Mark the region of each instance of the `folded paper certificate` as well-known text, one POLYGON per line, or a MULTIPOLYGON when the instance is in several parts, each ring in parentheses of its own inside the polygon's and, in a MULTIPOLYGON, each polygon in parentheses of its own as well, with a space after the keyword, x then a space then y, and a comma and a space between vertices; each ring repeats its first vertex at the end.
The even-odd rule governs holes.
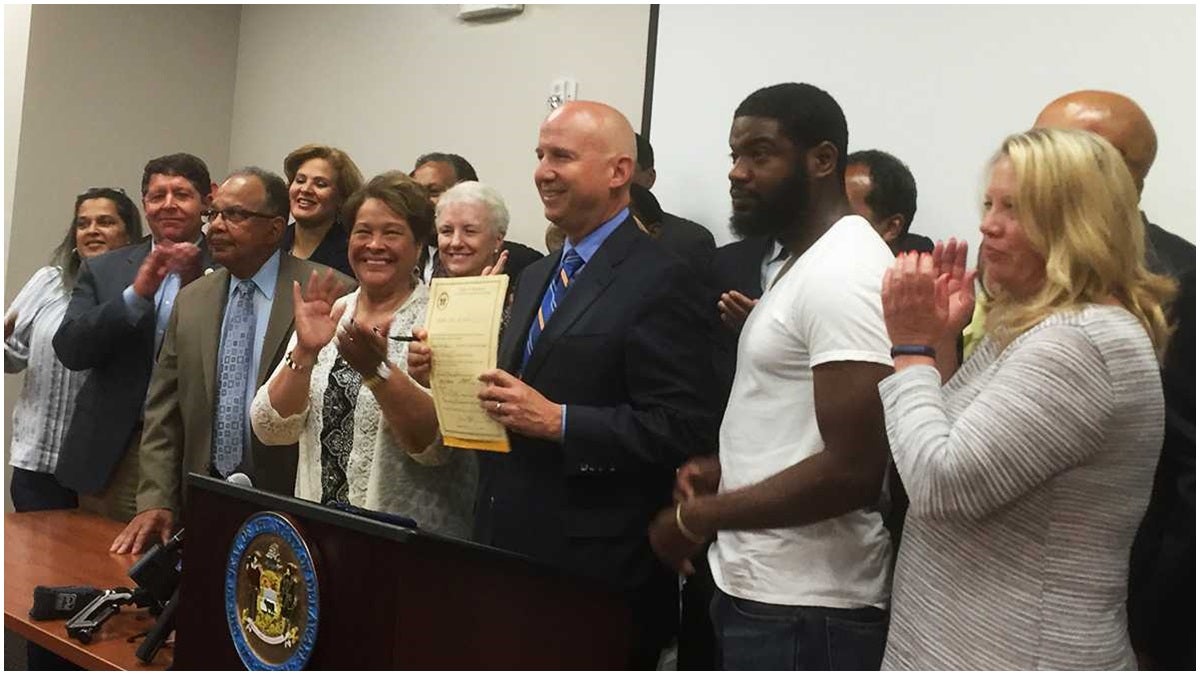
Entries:
POLYGON ((432 279, 426 324, 429 344, 433 353, 431 388, 438 420, 445 446, 507 453, 510 448, 505 428, 486 414, 480 405, 478 394, 483 385, 477 378, 484 372, 496 367, 499 333, 508 282, 506 274, 482 277, 438 278, 432 279))

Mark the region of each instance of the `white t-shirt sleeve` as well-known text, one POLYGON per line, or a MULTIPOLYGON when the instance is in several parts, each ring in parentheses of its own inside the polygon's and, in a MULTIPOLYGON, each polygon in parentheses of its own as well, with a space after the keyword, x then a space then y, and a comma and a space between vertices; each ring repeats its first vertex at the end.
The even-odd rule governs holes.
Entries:
POLYGON ((795 308, 793 320, 809 349, 810 367, 837 361, 857 361, 893 365, 890 353, 891 343, 887 335, 882 313, 881 286, 886 265, 879 266, 877 275, 874 264, 853 264, 834 269, 818 266, 804 280, 806 288, 795 308))

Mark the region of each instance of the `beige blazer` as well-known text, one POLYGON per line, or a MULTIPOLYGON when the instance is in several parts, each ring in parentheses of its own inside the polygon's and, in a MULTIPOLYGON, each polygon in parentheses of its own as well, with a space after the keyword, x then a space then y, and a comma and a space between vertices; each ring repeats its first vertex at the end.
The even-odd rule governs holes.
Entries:
MULTIPOLYGON (((180 290, 148 389, 145 422, 139 453, 140 480, 136 503, 139 512, 155 508, 170 508, 178 513, 182 503, 182 479, 190 472, 209 475, 218 350, 230 276, 229 271, 220 268, 180 290)), ((262 385, 283 357, 293 326, 292 281, 306 282, 312 270, 323 271, 328 268, 282 253, 273 301, 261 353, 255 388, 262 385)), ((298 452, 296 446, 266 446, 252 434, 252 457, 255 487, 288 496, 293 492, 298 452)), ((351 289, 355 285, 353 280, 339 273, 338 278, 351 289)))

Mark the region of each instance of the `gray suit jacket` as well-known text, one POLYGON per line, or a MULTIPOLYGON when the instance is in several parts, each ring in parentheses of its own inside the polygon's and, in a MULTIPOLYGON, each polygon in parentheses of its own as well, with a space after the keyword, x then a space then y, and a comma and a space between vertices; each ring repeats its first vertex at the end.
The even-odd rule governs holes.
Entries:
MULTIPOLYGON (((182 480, 188 472, 209 474, 220 332, 231 274, 224 268, 202 278, 180 292, 151 381, 146 404, 145 423, 139 454, 141 476, 137 498, 138 512, 154 508, 169 508, 178 512, 182 502, 182 480)), ((292 282, 305 282, 313 270, 322 271, 328 268, 282 253, 274 298, 263 343, 255 386, 261 386, 282 359, 293 327, 292 282)), ((293 495, 298 450, 296 446, 265 446, 252 436, 251 456, 255 474, 251 477, 255 487, 281 494, 293 495)), ((354 280, 339 274, 339 279, 352 289, 354 280)))
MULTIPOLYGON (((102 491, 132 441, 142 414, 155 357, 155 313, 149 312, 136 325, 129 322, 121 293, 133 282, 142 263, 151 250, 151 240, 147 238, 140 242, 84 261, 63 321, 53 339, 53 346, 60 361, 71 370, 91 370, 76 399, 76 408, 61 450, 55 475, 62 484, 84 494, 102 491)), ((201 240, 201 265, 208 267, 211 261, 206 243, 201 240)))

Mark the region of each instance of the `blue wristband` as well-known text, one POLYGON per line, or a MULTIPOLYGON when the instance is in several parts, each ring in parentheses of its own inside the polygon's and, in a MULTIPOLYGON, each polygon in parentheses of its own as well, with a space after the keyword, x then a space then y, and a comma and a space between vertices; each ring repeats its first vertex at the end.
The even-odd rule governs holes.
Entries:
POLYGON ((902 344, 891 347, 891 356, 894 358, 898 356, 925 356, 931 358, 936 359, 936 353, 933 347, 925 345, 902 344))

